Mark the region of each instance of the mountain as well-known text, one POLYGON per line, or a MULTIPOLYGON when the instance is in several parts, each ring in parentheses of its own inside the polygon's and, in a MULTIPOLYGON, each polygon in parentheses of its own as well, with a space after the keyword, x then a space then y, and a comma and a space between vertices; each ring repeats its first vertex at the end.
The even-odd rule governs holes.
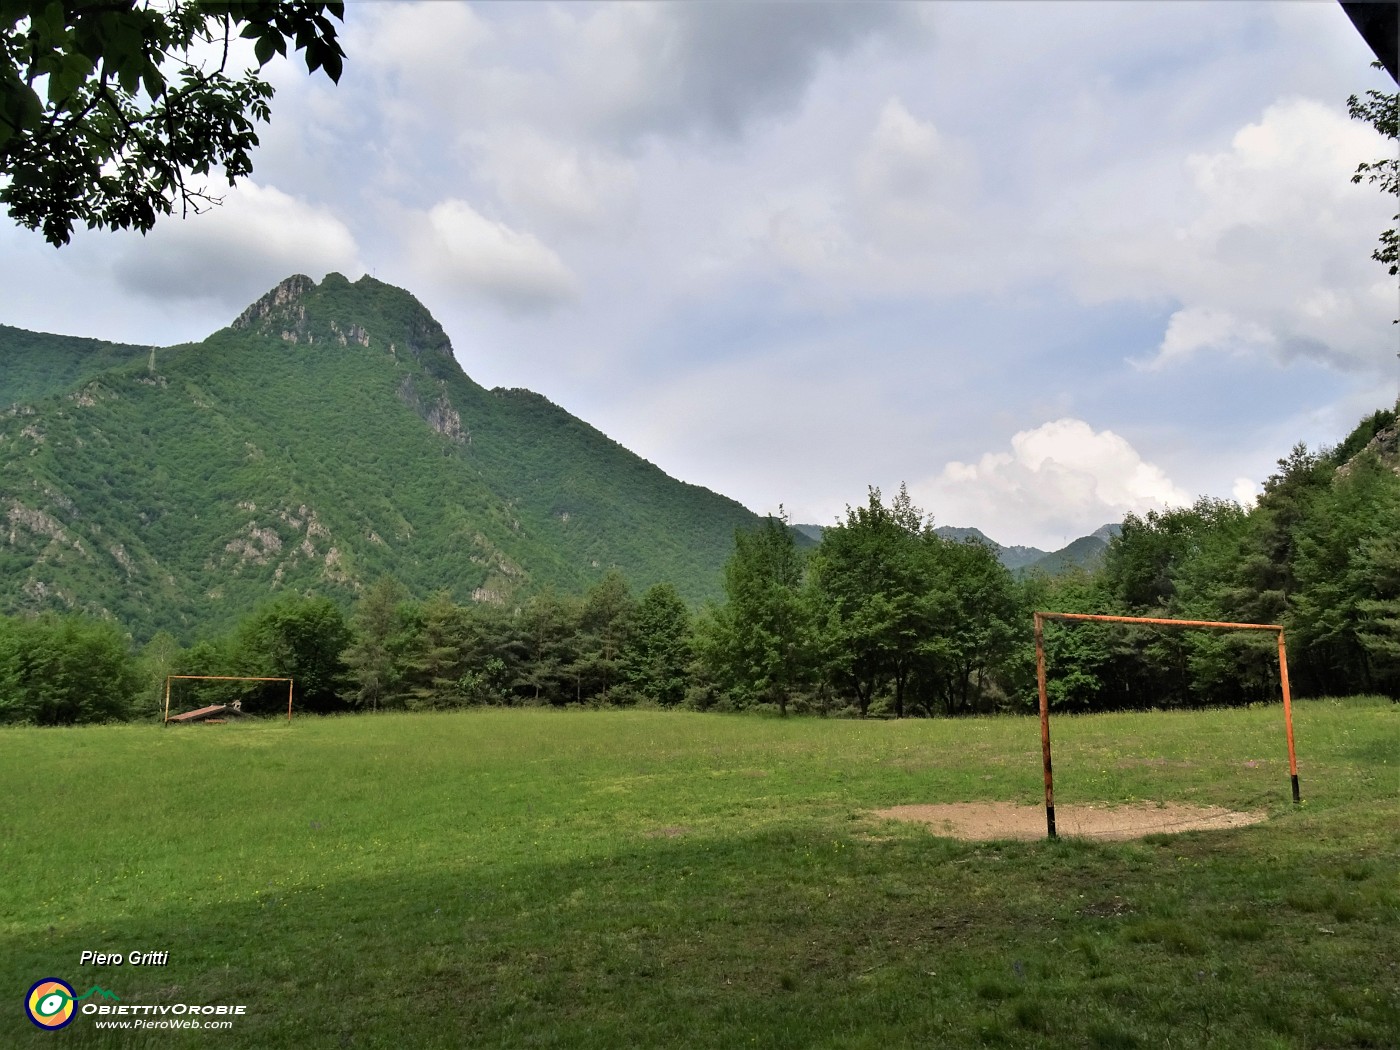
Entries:
POLYGON ((1022 571, 1036 571, 1051 575, 1056 575, 1076 567, 1091 568, 1096 567, 1102 559, 1108 542, 1097 533, 1082 537, 1073 541, 1065 547, 1045 555, 1026 565, 1022 571))
POLYGON ((463 372, 441 327, 409 293, 365 276, 354 283, 332 273, 319 285, 305 276, 291 276, 203 342, 156 350, 0 328, 0 454, 0 612, 48 609, 114 616, 139 639, 165 628, 183 639, 227 628, 277 592, 314 590, 346 603, 382 574, 393 574, 419 597, 444 588, 458 601, 511 602, 546 587, 579 594, 614 566, 638 589, 668 580, 692 603, 718 596, 735 529, 754 527, 760 520, 740 504, 700 487, 682 484, 536 393, 479 386, 463 372))
POLYGON ((1033 569, 1054 575, 1073 567, 1091 567, 1101 559, 1109 540, 1121 531, 1121 525, 1106 524, 1088 536, 1078 538, 1060 550, 1048 552, 1033 547, 1000 545, 976 528, 963 528, 947 526, 938 527, 934 531, 939 535, 959 542, 976 541, 991 547, 1005 567, 1017 573, 1033 569))
MULTIPOLYGON (((1031 569, 1036 569, 1053 575, 1075 567, 1093 567, 1101 560, 1109 541, 1122 531, 1119 524, 1106 524, 1088 536, 1079 538, 1058 551, 1048 552, 1033 547, 1019 546, 1002 546, 975 527, 938 526, 933 531, 940 537, 957 542, 978 542, 991 548, 1005 568, 1017 573, 1031 569)), ((824 526, 807 524, 792 525, 794 530, 819 543, 824 531, 824 526)))
MULTIPOLYGON (((1021 571, 1032 570, 1050 575, 1056 575, 1075 568, 1094 569, 1101 563, 1111 540, 1122 532, 1121 524, 1111 523, 1102 526, 1089 535, 1078 538, 1059 550, 1042 554, 1020 566, 1008 566, 1021 571)), ((1016 548, 1020 550, 1034 550, 1026 548, 1016 548)))
POLYGON ((62 392, 93 378, 102 372, 147 357, 152 348, 110 343, 93 339, 36 333, 0 324, 0 346, 3 350, 4 369, 0 373, 0 405, 11 405, 62 392))
POLYGON ((1006 568, 1015 571, 1031 566, 1047 556, 1047 552, 1032 547, 1018 546, 1004 546, 989 538, 978 529, 943 526, 934 529, 938 535, 960 542, 975 541, 991 547, 997 554, 998 558, 1006 568))

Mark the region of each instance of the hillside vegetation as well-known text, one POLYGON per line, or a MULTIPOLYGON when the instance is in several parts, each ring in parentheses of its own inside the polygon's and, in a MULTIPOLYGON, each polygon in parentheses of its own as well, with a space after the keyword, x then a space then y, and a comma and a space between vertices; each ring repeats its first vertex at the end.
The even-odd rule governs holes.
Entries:
MULTIPOLYGON (((1400 694, 1400 425, 1393 411, 1374 412, 1334 449, 1293 449, 1252 508, 1205 497, 1193 506, 1133 516, 1013 574, 1002 550, 974 531, 940 528, 901 491, 889 501, 877 490, 815 536, 672 478, 531 392, 482 389, 462 372, 440 327, 410 295, 367 278, 352 284, 333 273, 321 285, 291 277, 204 343, 158 350, 10 335, 18 385, 47 395, 12 406, 0 421, 0 582, 0 708, 0 721, 60 724, 153 716, 167 674, 294 676, 304 711, 435 709, 482 705, 633 705, 907 717, 1026 710, 1036 699, 1031 613, 1037 609, 1283 625, 1287 632, 1293 689, 1301 695, 1400 694), (56 362, 47 371, 31 361, 52 350, 56 362), (1090 567, 1066 564, 1079 546, 1090 567)), ((1054 623, 1046 629, 1050 700, 1060 710, 1089 711, 1271 702, 1280 694, 1275 643, 1256 635, 1054 623)), ((239 698, 251 711, 283 704, 258 686, 190 686, 176 708, 239 698)))
POLYGON ((0 370, 0 406, 8 407, 64 393, 104 372, 138 360, 147 360, 153 348, 104 342, 99 340, 31 332, 0 324, 0 360, 5 365, 0 370))
POLYGON ((273 595, 315 591, 346 607, 374 579, 391 574, 419 596, 443 590, 462 603, 505 603, 548 588, 579 594, 615 567, 639 588, 666 580, 692 604, 715 595, 735 531, 759 520, 738 503, 675 480, 545 399, 526 390, 484 389, 463 373, 441 328, 410 294, 365 277, 354 283, 331 273, 319 287, 306 277, 292 277, 202 343, 152 350, 0 329, 5 398, 13 402, 0 420, 0 512, 7 526, 0 547, 0 612, 76 612, 115 619, 142 641, 163 629, 184 640, 232 626, 273 595))
MULTIPOLYGON (((166 674, 291 676, 303 711, 424 710, 490 705, 648 705, 724 711, 755 708, 828 714, 928 716, 1027 710, 1036 704, 1032 611, 1044 610, 1280 624, 1286 629, 1294 695, 1338 695, 1363 689, 1400 699, 1400 430, 1393 413, 1379 411, 1332 451, 1293 450, 1252 509, 1216 500, 1126 520, 1096 570, 1014 576, 986 543, 943 536, 902 490, 888 504, 877 489, 808 551, 780 518, 738 532, 722 576, 724 600, 694 613, 673 584, 658 582, 639 594, 613 569, 578 596, 545 589, 512 604, 456 600, 447 588, 420 599, 392 577, 381 576, 356 599, 350 617, 330 597, 287 593, 261 605, 228 633, 207 632, 192 646, 160 633, 135 658, 115 626, 81 618, 0 617, 0 721, 48 725, 157 716, 166 674)), ((1052 623, 1046 629, 1049 696, 1057 711, 1089 711, 1272 703, 1281 695, 1275 641, 1256 633, 1052 623)), ((282 708, 280 687, 181 684, 175 711, 238 698, 249 712, 282 708)))

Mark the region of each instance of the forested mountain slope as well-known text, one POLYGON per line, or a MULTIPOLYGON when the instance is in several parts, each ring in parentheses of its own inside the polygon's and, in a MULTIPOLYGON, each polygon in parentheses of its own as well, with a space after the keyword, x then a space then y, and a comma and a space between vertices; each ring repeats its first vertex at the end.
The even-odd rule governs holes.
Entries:
POLYGON ((93 339, 32 332, 0 324, 0 409, 52 395, 64 393, 102 372, 138 359, 147 360, 153 348, 105 342, 93 339))
POLYGON ((536 393, 484 388, 464 374, 441 327, 410 294, 367 277, 354 282, 332 273, 319 286, 304 276, 288 277, 229 326, 199 343, 156 350, 0 329, 6 408, 0 421, 0 612, 52 609, 115 617, 141 639, 162 628, 184 637, 230 625, 279 589, 312 590, 346 602, 380 575, 393 574, 419 596, 444 588, 458 601, 507 602, 545 587, 580 592, 615 566, 638 588, 668 580, 691 602, 716 596, 736 528, 755 526, 757 517, 733 500, 675 480, 536 393))

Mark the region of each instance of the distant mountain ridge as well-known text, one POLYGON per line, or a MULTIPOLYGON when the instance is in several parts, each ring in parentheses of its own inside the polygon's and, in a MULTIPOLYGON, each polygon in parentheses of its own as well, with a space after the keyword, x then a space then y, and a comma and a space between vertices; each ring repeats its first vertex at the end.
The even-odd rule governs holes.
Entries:
POLYGON ((4 367, 0 372, 0 407, 25 402, 61 392, 95 377, 101 372, 147 358, 152 347, 105 342, 100 340, 32 332, 0 324, 0 345, 4 367))
POLYGON ((1110 523, 1102 526, 1089 535, 1078 538, 1059 550, 1048 552, 1033 547, 1001 545, 977 529, 945 526, 935 528, 936 534, 959 541, 975 540, 992 548, 1003 565, 1014 572, 1020 572, 1036 570, 1054 575, 1074 567, 1092 568, 1099 564, 1111 538, 1121 532, 1121 525, 1110 523))
MULTIPOLYGON (((933 530, 938 536, 958 542, 976 541, 990 547, 1004 566, 1014 572, 1037 570, 1054 575, 1075 567, 1091 568, 1099 564, 1111 538, 1121 533, 1121 525, 1110 523, 1054 552, 1047 552, 1034 547, 1001 545, 975 527, 938 526, 933 530)), ((800 524, 792 527, 814 540, 820 541, 824 526, 800 524)))
POLYGON ((735 529, 756 527, 759 517, 727 497, 676 480, 537 393, 480 387, 463 372, 443 329, 410 293, 365 276, 353 283, 333 272, 320 283, 294 274, 249 306, 232 324, 198 343, 154 349, 0 327, 0 611, 75 611, 112 616, 142 639, 163 628, 182 638, 228 627, 280 591, 316 591, 347 605, 380 575, 394 575, 420 598, 442 588, 460 602, 515 602, 545 587, 580 594, 615 566, 636 589, 669 581, 693 604, 718 596, 735 529))

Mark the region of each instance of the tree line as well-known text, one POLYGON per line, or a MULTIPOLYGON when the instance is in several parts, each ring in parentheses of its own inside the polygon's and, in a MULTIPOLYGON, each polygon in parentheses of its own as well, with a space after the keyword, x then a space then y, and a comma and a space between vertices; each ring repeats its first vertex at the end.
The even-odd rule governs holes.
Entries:
MULTIPOLYGON (((984 544, 944 539, 903 489, 887 503, 877 488, 807 551, 781 514, 738 534, 723 574, 724 600, 693 612, 669 583, 634 594, 621 573, 611 571, 581 597, 544 590, 517 607, 456 603, 445 590, 420 601, 388 577, 364 591, 348 615, 326 596, 285 595, 244 620, 232 634, 183 646, 164 632, 136 653, 115 623, 78 617, 0 618, 0 722, 62 724, 155 717, 161 708, 167 674, 277 675, 295 677, 298 710, 322 713, 435 710, 484 705, 631 706, 894 717, 1027 711, 1036 703, 1031 612, 1046 610, 1282 624, 1288 633, 1291 681, 1299 696, 1374 692, 1400 699, 1400 479, 1393 464, 1400 451, 1373 448, 1400 441, 1396 413, 1381 411, 1364 421, 1338 448, 1310 451, 1301 444, 1279 463, 1254 508, 1205 497, 1188 507, 1128 516, 1097 569, 1013 576, 984 544)), ((1279 696, 1274 639, 1251 632, 1181 631, 1119 625, 1050 623, 1045 628, 1050 696, 1055 707, 1078 711, 1269 702, 1279 696)), ((180 710, 239 698, 245 710, 274 712, 286 702, 280 687, 216 682, 180 684, 174 706, 180 710)))

